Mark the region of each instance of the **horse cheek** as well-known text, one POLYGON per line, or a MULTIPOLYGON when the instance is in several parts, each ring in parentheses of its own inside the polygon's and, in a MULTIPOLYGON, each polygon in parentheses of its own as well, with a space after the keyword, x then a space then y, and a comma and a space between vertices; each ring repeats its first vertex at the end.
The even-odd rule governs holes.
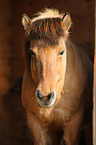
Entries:
POLYGON ((63 58, 62 59, 59 65, 58 70, 59 78, 57 88, 58 86, 57 90, 58 88, 58 92, 61 92, 64 86, 65 79, 66 69, 66 56, 63 58))
POLYGON ((36 72, 36 60, 31 60, 30 67, 32 79, 33 79, 35 83, 37 83, 36 72))

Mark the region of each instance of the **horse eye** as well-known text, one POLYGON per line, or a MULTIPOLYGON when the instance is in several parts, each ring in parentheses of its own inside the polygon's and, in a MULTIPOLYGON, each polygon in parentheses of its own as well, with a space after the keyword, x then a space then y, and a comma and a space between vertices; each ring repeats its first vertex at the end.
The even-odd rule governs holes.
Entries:
POLYGON ((64 54, 64 50, 60 52, 59 55, 60 56, 62 56, 64 54))
POLYGON ((35 53, 31 50, 29 50, 30 55, 33 57, 35 56, 35 53))

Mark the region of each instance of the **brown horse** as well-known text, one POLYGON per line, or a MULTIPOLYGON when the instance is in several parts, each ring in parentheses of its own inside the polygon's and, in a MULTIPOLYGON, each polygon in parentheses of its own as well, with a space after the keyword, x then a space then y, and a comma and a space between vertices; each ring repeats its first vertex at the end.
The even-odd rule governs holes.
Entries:
POLYGON ((90 106, 91 102, 92 90, 92 63, 88 55, 84 49, 80 48, 79 49, 68 39, 69 29, 72 23, 69 13, 61 14, 56 10, 50 9, 45 9, 44 11, 39 13, 36 18, 30 19, 25 13, 22 19, 22 23, 26 31, 25 40, 25 48, 26 64, 26 68, 23 79, 22 92, 22 102, 24 107, 26 111, 28 124, 32 134, 34 145, 78 145, 80 134, 84 124, 87 120, 87 116, 89 116, 91 111, 90 106))

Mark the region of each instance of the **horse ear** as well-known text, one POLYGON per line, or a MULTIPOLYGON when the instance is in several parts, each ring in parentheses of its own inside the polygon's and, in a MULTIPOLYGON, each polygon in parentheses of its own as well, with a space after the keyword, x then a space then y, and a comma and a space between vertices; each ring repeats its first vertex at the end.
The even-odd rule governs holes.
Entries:
POLYGON ((32 22, 32 20, 25 14, 23 14, 22 21, 22 25, 23 25, 25 30, 28 31, 30 26, 32 22))
POLYGON ((66 12, 62 18, 63 24, 64 29, 68 31, 71 26, 72 23, 70 14, 67 12, 66 12))

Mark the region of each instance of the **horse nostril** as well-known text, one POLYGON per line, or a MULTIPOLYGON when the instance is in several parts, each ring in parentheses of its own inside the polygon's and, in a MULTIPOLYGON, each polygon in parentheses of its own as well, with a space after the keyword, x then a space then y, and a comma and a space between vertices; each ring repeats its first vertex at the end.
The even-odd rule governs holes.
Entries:
POLYGON ((38 89, 36 92, 36 97, 40 99, 40 101, 43 97, 43 96, 38 89))
POLYGON ((50 93, 47 97, 49 101, 51 97, 51 94, 50 93))
POLYGON ((47 96, 48 100, 49 100, 54 97, 54 91, 53 91, 47 96))

